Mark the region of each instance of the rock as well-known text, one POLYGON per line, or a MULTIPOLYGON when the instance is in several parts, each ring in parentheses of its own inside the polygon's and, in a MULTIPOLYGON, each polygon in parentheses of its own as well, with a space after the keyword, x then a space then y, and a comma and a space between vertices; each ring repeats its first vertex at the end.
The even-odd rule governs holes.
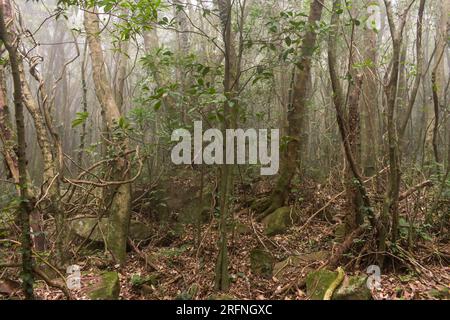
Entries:
POLYGON ((251 265, 251 269, 254 274, 258 274, 262 275, 266 277, 270 277, 272 273, 273 267, 274 259, 270 253, 262 249, 257 248, 251 251, 250 256, 251 265))
MULTIPOLYGON (((98 218, 92 217, 76 218, 70 222, 70 228, 73 233, 82 238, 86 240, 89 236, 89 240, 96 242, 103 242, 104 236, 106 237, 108 229, 108 218, 102 218, 98 223, 98 218), (95 229, 92 231, 93 227, 95 229)), ((132 240, 141 241, 148 239, 152 236, 153 233, 150 227, 138 221, 130 221, 130 237, 132 240)))
POLYGON ((193 284, 188 290, 182 292, 176 296, 175 300, 193 300, 197 294, 199 290, 199 286, 197 284, 193 284))
POLYGON ((323 269, 315 271, 309 273, 306 278, 306 285, 307 293, 308 297, 312 300, 323 300, 326 291, 337 277, 339 273, 323 269))
POLYGON ((102 275, 100 284, 95 286, 88 294, 90 299, 95 300, 116 300, 119 298, 120 290, 120 286, 119 277, 117 272, 107 272, 102 275))
MULTIPOLYGON (((372 299, 372 295, 366 284, 367 280, 367 276, 346 276, 343 281, 333 293, 332 300, 368 300, 372 299)), ((315 300, 323 300, 326 291, 338 276, 338 272, 331 271, 323 269, 315 271, 309 273, 306 279, 307 294, 310 299, 315 300)))
POLYGON ((371 290, 367 286, 367 282, 368 276, 350 276, 345 278, 343 282, 334 293, 332 299, 335 300, 371 300, 372 298, 371 290))
POLYGON ((263 223, 265 227, 265 235, 271 236, 284 233, 293 223, 291 215, 291 207, 282 207, 263 219, 263 223))
MULTIPOLYGON (((312 252, 314 253, 305 254, 297 256, 291 256, 284 260, 275 264, 273 270, 273 276, 279 278, 283 277, 284 275, 293 272, 298 270, 296 269, 302 268, 314 262, 324 261, 329 257, 329 253, 325 251, 312 252)), ((309 272, 313 269, 310 268, 305 268, 305 271, 309 272)))
POLYGON ((156 286, 158 283, 160 278, 160 274, 156 272, 150 274, 146 276, 142 276, 139 274, 133 274, 130 279, 130 284, 131 282, 132 286, 138 288, 143 286, 144 285, 151 285, 156 286))

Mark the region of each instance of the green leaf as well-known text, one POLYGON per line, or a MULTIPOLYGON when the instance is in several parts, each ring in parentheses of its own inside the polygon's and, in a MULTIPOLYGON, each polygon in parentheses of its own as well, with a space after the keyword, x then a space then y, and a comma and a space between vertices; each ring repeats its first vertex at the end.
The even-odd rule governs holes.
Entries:
POLYGON ((162 102, 161 100, 157 100, 154 104, 153 107, 155 111, 157 111, 161 108, 162 102))
POLYGON ((87 119, 89 115, 89 113, 87 112, 78 112, 77 114, 76 112, 76 117, 72 122, 72 128, 74 128, 78 126, 84 124, 87 119))
POLYGON ((291 46, 292 42, 291 38, 289 36, 285 38, 285 42, 287 46, 291 46))

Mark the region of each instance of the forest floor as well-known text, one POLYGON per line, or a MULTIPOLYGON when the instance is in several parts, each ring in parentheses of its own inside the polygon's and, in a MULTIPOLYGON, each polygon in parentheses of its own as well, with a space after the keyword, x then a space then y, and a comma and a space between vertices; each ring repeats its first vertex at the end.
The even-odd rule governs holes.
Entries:
MULTIPOLYGON (((230 291, 225 295, 219 296, 214 293, 214 271, 217 254, 217 230, 216 219, 202 227, 202 239, 200 248, 194 248, 194 227, 185 225, 183 232, 171 239, 167 239, 167 230, 160 228, 155 234, 153 243, 160 243, 159 247, 151 244, 137 247, 129 252, 126 267, 119 270, 121 299, 206 299, 215 298, 252 299, 303 300, 308 299, 304 287, 298 285, 308 272, 323 265, 327 256, 335 247, 334 236, 337 224, 335 220, 328 219, 325 213, 305 224, 308 216, 301 222, 291 227, 287 233, 269 238, 263 233, 263 226, 252 217, 249 209, 242 208, 234 215, 238 225, 245 226, 241 231, 230 234, 229 250, 230 274, 232 279, 230 291), (251 251, 256 248, 264 248, 272 254, 275 262, 280 262, 292 256, 305 256, 304 263, 289 265, 268 276, 257 274, 251 270, 251 251), (308 254, 312 254, 313 259, 308 259, 308 254)), ((450 256, 450 245, 439 243, 434 239, 417 243, 414 252, 414 267, 398 264, 388 266, 381 276, 381 287, 372 291, 373 299, 436 299, 436 293, 450 287, 450 266, 447 258, 442 258, 436 252, 445 253, 446 257, 450 256)), ((99 281, 101 272, 112 268, 105 263, 106 258, 104 250, 93 250, 85 256, 80 256, 76 263, 82 268, 81 289, 71 292, 74 299, 88 299, 88 291, 99 281)), ((10 278, 9 287, 0 281, 0 297, 19 298, 21 295, 17 280, 17 269, 0 272, 0 279, 10 278)), ((42 279, 36 282, 36 294, 39 299, 66 299, 60 290, 50 287, 42 279)), ((367 266, 354 268, 355 260, 362 258, 356 254, 347 256, 348 264, 342 267, 353 265, 345 272, 350 275, 366 273, 367 266)), ((319 193, 315 195, 317 202, 316 206, 310 206, 309 211, 332 198, 319 193)), ((342 210, 344 200, 336 200, 331 209, 342 210)))

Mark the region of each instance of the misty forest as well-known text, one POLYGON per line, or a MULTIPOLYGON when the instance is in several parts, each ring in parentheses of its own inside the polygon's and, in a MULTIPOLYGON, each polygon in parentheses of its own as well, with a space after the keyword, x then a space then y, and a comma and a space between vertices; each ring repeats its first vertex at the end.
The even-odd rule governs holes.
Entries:
POLYGON ((450 41, 450 0, 0 0, 0 299, 79 300, 375 300, 449 299, 450 269, 450 41), (238 152, 243 152, 244 161, 233 161, 238 152), (231 131, 245 133, 240 137, 227 135, 231 131), (217 161, 207 161, 208 151, 217 161))

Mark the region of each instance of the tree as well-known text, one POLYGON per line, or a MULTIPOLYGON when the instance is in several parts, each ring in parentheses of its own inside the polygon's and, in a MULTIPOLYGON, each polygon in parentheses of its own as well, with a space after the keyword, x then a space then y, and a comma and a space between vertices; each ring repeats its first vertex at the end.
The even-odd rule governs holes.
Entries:
POLYGON ((19 176, 18 183, 20 192, 19 205, 19 220, 21 225, 22 239, 21 237, 22 247, 22 286, 26 299, 34 299, 33 287, 34 279, 33 274, 32 245, 30 233, 30 215, 33 206, 28 193, 26 148, 25 133, 25 125, 23 107, 23 98, 19 64, 19 60, 17 48, 18 42, 8 30, 7 24, 12 22, 12 15, 4 15, 11 12, 11 7, 3 3, 0 7, 0 37, 9 55, 9 59, 13 78, 14 88, 14 97, 15 113, 17 132, 17 152, 18 172, 19 176))
POLYGON ((277 183, 270 199, 264 209, 265 209, 261 216, 263 217, 268 215, 283 205, 287 199, 289 192, 291 183, 300 165, 299 161, 305 136, 305 116, 307 111, 308 97, 308 83, 310 83, 311 78, 312 58, 316 48, 317 30, 316 32, 317 24, 320 20, 322 15, 323 5, 322 1, 316 0, 311 2, 309 17, 306 25, 304 39, 301 46, 300 52, 300 56, 296 64, 292 89, 292 100, 288 108, 288 115, 287 144, 286 149, 281 160, 280 173, 277 183))
MULTIPOLYGON (((109 206, 109 219, 107 235, 107 245, 117 263, 124 265, 126 258, 126 246, 128 237, 131 205, 131 185, 125 180, 129 180, 130 174, 127 169, 129 161, 125 155, 128 147, 128 139, 118 132, 115 140, 115 145, 111 146, 116 150, 116 157, 111 164, 113 171, 112 178, 119 182, 118 185, 113 187, 112 194, 109 206)), ((114 99, 114 95, 109 83, 105 68, 105 63, 101 44, 100 35, 99 19, 96 13, 96 9, 94 6, 94 12, 85 11, 84 16, 84 25, 87 37, 93 71, 93 77, 96 95, 101 107, 106 121, 108 132, 112 135, 116 134, 120 122, 122 117, 119 107, 114 99)))

